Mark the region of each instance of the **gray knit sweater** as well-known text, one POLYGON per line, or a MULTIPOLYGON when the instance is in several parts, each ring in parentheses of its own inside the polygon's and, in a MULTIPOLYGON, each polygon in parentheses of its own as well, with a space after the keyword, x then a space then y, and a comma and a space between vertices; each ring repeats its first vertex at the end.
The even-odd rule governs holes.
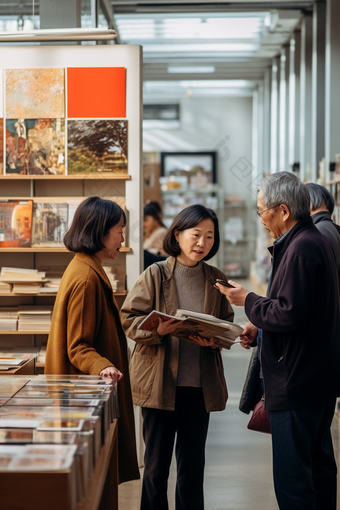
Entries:
MULTIPOLYGON (((195 267, 189 267, 181 265, 177 260, 174 271, 174 278, 177 290, 178 302, 179 308, 201 313, 203 313, 204 308, 205 290, 205 278, 202 264, 198 263, 195 267)), ((177 386, 202 387, 201 381, 200 358, 202 346, 183 339, 179 339, 179 361, 177 381, 177 386)))

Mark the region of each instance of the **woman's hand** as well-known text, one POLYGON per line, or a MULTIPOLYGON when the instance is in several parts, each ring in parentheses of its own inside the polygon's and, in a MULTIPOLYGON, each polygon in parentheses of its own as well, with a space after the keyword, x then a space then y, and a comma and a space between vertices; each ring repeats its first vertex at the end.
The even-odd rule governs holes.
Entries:
POLYGON ((248 322, 245 326, 240 336, 241 341, 242 339, 241 345, 246 349, 250 349, 250 345, 249 344, 253 343, 257 337, 258 333, 258 328, 255 326, 250 322, 248 322))
POLYGON ((234 288, 224 286, 217 282, 216 281, 215 286, 219 289, 221 293, 225 295, 230 304, 233 304, 237 306, 244 306, 246 298, 249 293, 249 291, 242 286, 237 283, 233 281, 229 280, 230 284, 232 284, 234 288))
POLYGON ((197 343, 203 347, 211 347, 215 348, 218 347, 215 342, 216 342, 216 340, 213 336, 212 338, 208 339, 198 336, 191 335, 189 338, 197 343))
POLYGON ((105 377, 117 380, 118 382, 122 380, 123 376, 123 374, 116 368, 112 366, 111 366, 102 370, 99 375, 105 377))
POLYGON ((159 316, 159 324, 156 331, 159 336, 165 336, 165 335, 173 333, 180 325, 182 321, 174 318, 167 321, 165 321, 161 318, 159 316))

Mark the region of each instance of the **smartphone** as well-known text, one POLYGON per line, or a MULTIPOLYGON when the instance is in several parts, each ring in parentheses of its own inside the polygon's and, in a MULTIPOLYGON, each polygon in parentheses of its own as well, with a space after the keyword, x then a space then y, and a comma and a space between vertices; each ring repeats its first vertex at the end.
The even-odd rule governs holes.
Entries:
POLYGON ((224 286, 231 288, 236 288, 228 282, 229 281, 218 279, 216 279, 216 282, 224 286))

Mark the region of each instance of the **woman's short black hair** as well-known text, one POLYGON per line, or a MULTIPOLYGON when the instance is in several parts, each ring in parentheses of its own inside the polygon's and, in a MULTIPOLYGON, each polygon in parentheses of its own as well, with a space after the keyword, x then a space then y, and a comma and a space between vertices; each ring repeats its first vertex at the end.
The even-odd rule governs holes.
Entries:
POLYGON ((159 203, 159 202, 152 200, 148 200, 145 202, 145 206, 150 206, 154 208, 161 217, 162 212, 161 207, 159 203))
POLYGON ((144 206, 144 210, 143 212, 144 218, 147 216, 151 216, 157 220, 161 226, 165 228, 165 226, 162 220, 159 212, 155 209, 153 205, 148 204, 144 206))
POLYGON ((309 183, 306 185, 309 192, 311 205, 311 211, 317 210, 322 207, 326 207, 330 214, 332 214, 334 210, 334 199, 330 192, 323 186, 313 183, 309 183))
POLYGON ((99 198, 100 197, 90 197, 81 202, 76 211, 71 225, 64 237, 63 241, 67 249, 73 252, 79 253, 83 252, 88 254, 93 255, 104 248, 103 239, 109 232, 111 228, 123 220, 123 226, 126 226, 126 217, 125 213, 121 207, 113 201, 99 198))
POLYGON ((216 254, 219 248, 220 241, 218 219, 215 212, 211 209, 199 204, 195 204, 184 209, 176 216, 165 237, 163 245, 163 248, 166 253, 171 256, 176 257, 181 254, 181 250, 176 240, 174 232, 177 230, 182 231, 196 227, 202 220, 209 219, 214 223, 214 243, 209 253, 205 256, 203 260, 209 260, 216 254))

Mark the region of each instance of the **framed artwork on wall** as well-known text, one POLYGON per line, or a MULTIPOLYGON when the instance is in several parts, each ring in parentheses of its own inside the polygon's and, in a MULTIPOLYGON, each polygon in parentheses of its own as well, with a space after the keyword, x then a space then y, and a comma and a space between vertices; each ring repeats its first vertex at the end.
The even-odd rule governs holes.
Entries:
POLYGON ((216 152, 161 152, 161 168, 162 182, 169 189, 183 188, 192 189, 199 189, 204 188, 210 184, 216 183, 216 152))

